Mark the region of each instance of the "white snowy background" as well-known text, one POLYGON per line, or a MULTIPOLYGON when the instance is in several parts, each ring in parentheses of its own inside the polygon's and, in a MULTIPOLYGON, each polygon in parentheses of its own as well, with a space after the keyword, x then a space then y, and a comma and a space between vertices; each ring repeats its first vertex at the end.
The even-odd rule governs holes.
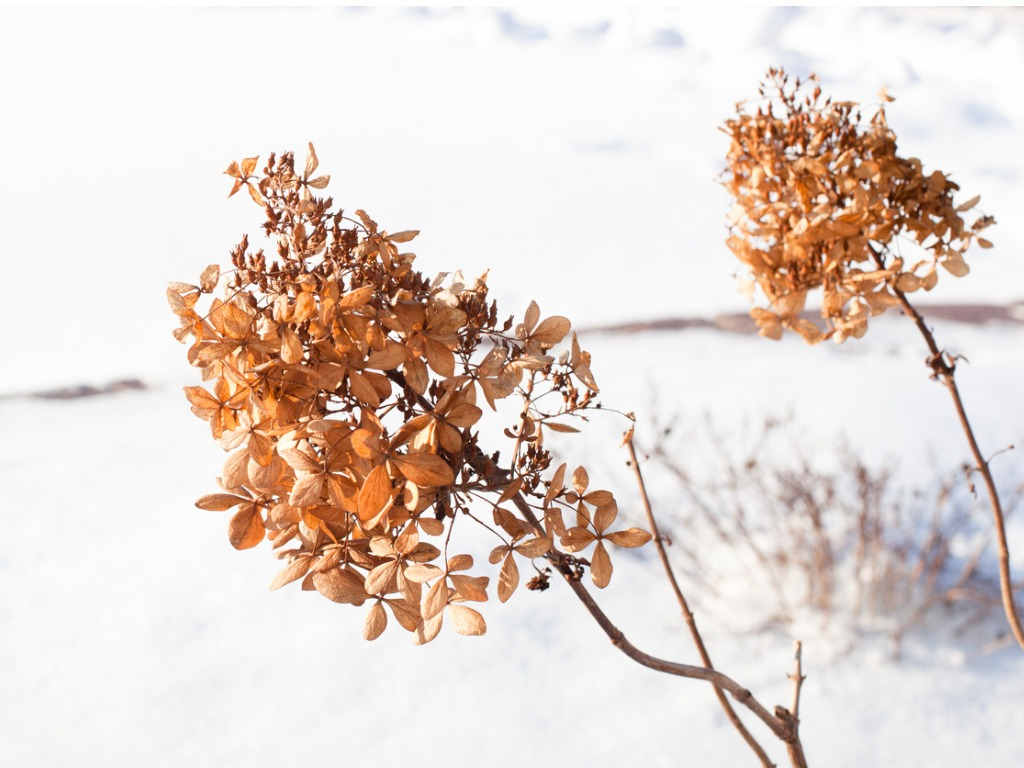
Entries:
MULTIPOLYGON (((934 300, 1012 302, 1024 299, 1022 250, 1024 13, 1016 10, 873 10, 569 11, 0 9, 0 68, 4 296, 0 316, 6 335, 0 395, 132 375, 148 382, 150 391, 69 402, 0 399, 3 546, 0 562, 0 765, 266 766, 326 761, 362 765, 753 765, 705 686, 644 671, 616 652, 562 586, 485 606, 489 635, 473 640, 447 633, 424 649, 392 629, 373 645, 361 640, 362 611, 292 589, 265 592, 277 564, 263 547, 239 554, 226 541, 226 516, 194 509, 193 499, 211 490, 222 458, 204 425, 189 414, 180 387, 197 381, 173 338, 163 288, 221 260, 258 213, 246 199, 225 200, 229 160, 315 143, 334 198, 346 208, 363 207, 389 229, 419 228, 418 265, 428 273, 462 267, 471 276, 489 267, 492 292, 507 312, 521 313, 530 299, 583 327, 617 321, 742 310, 723 236, 728 198, 715 182, 726 146, 718 127, 771 64, 821 76, 825 90, 873 108, 882 85, 898 98, 887 110, 903 151, 947 171, 999 221, 994 249, 974 255, 969 278, 940 280, 934 300)), ((954 468, 967 454, 941 388, 927 380, 922 344, 907 323, 893 316, 860 342, 817 348, 708 331, 586 338, 605 402, 645 416, 652 381, 662 402, 693 416, 708 410, 720 419, 794 409, 810 449, 827 448, 842 429, 854 443, 921 475, 932 455, 954 468)), ((986 653, 920 635, 897 664, 870 643, 837 660, 827 641, 805 636, 804 742, 812 765, 1021 765, 1024 662, 1015 648, 986 653)), ((936 324, 940 342, 971 358, 962 368, 963 393, 987 452, 1024 440, 1021 327, 936 324)), ((599 599, 637 646, 667 658, 695 662, 652 552, 616 559, 616 577, 599 599)), ((770 704, 788 702, 789 638, 771 634, 734 636, 712 623, 705 632, 715 662, 770 704)), ((564 445, 596 466, 621 466, 610 421, 598 445, 580 438, 564 445)), ((995 467, 1012 477, 1021 460, 1010 452, 995 467)), ((668 488, 651 476, 658 497, 668 502, 668 488)))

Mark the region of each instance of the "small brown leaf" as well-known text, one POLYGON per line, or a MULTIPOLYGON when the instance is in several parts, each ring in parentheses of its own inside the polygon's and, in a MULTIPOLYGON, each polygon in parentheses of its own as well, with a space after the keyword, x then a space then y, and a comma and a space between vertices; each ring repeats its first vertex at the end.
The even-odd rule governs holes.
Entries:
POLYGON ((489 580, 487 576, 473 577, 462 574, 453 574, 449 576, 456 593, 458 599, 483 602, 489 600, 486 591, 489 580))
POLYGON ((549 484, 548 490, 545 496, 543 503, 545 507, 549 505, 552 500, 558 496, 564 486, 564 478, 567 466, 566 463, 562 463, 555 471, 549 484))
POLYGON ((980 200, 980 195, 976 195, 963 203, 959 205, 954 210, 959 213, 969 210, 975 206, 980 200))
POLYGON ((568 530, 565 536, 560 537, 561 544, 563 548, 570 552, 577 552, 589 546, 595 539, 594 535, 587 529, 579 526, 577 526, 568 530))
POLYGON ((437 637, 442 627, 444 614, 442 612, 431 619, 422 621, 416 630, 415 642, 419 645, 425 644, 437 637))
POLYGON ((249 455, 247 450, 243 449, 237 451, 229 456, 225 463, 221 477, 222 485, 227 489, 231 490, 238 489, 249 482, 248 473, 249 455))
POLYGON ((395 618, 403 628, 410 632, 414 632, 421 623, 421 617, 419 611, 405 599, 388 599, 383 600, 390 608, 395 618))
POLYGON ((477 636, 485 634, 486 630, 486 624, 482 616, 476 611, 466 606, 454 604, 448 607, 448 613, 456 632, 463 635, 472 636, 477 636))
POLYGON ((431 587, 425 596, 422 608, 422 615, 424 619, 430 619, 443 611, 448 601, 448 587, 445 578, 437 580, 431 587))
POLYGON ((532 558, 540 557, 549 552, 552 546, 552 541, 546 537, 534 537, 521 542, 514 547, 515 551, 525 557, 532 558))
POLYGON ((583 466, 579 466, 573 473, 572 478, 572 484, 577 493, 582 496, 585 492, 589 484, 589 477, 586 470, 583 466))
POLYGON ((210 293, 214 291, 219 280, 220 274, 220 269, 218 264, 211 264, 204 269, 200 277, 200 286, 203 292, 210 293))
POLYGON ((269 588, 272 591, 276 590, 287 584, 305 576, 313 562, 313 558, 309 556, 300 556, 294 560, 275 576, 269 588))
POLYGON ((344 310, 364 306, 370 299, 373 295, 375 289, 373 284, 367 284, 351 291, 343 295, 338 302, 338 309, 344 310))
POLYGON ((398 567, 398 562, 394 560, 390 560, 375 567, 368 573, 364 581, 364 589, 367 595, 373 595, 386 593, 390 591, 396 576, 398 567))
POLYGON ((523 478, 516 478, 504 488, 499 498, 497 503, 500 504, 514 497, 520 490, 523 484, 523 478))
POLYGON ((509 552, 504 561, 500 573, 498 583, 498 596, 501 603, 507 602, 514 592, 518 585, 519 581, 519 572, 512 553, 509 552))
POLYGON ((366 522, 377 516, 392 499, 393 495, 392 484, 385 465, 381 464, 373 468, 367 476, 357 498, 358 515, 361 521, 366 522))
POLYGON ((243 550, 257 546, 263 540, 265 533, 265 527, 258 507, 254 504, 246 504, 231 519, 229 525, 229 541, 236 549, 243 550))
POLYGON ((598 542, 591 558, 591 571, 593 583, 600 588, 606 587, 610 582, 612 571, 612 566, 610 558, 602 542, 598 542))
POLYGON ((301 362, 303 358, 303 350, 301 342, 293 330, 287 325, 283 325, 279 327, 279 334, 281 342, 281 358, 285 363, 294 364, 301 362))
POLYGON ((562 340, 568 333, 571 327, 570 321, 566 318, 561 316, 552 316, 542 321, 530 335, 530 339, 537 342, 546 347, 553 346, 562 340))
POLYGON ((528 335, 533 329, 540 317, 540 310, 535 301, 531 301, 525 313, 523 323, 524 329, 528 335))
POLYGON ((565 433, 578 433, 580 430, 572 426, 550 421, 543 422, 544 427, 556 432, 565 433))
POLYGON ((593 521, 594 527, 599 533, 602 533, 608 528, 618 515, 618 509, 614 500, 608 504, 598 507, 594 515, 593 521))
POLYGON ((387 616, 379 600, 373 604, 365 620, 363 636, 368 641, 374 640, 382 634, 386 627, 387 623, 387 616))
POLYGON ((457 554, 448 559, 447 568, 449 572, 452 572, 466 570, 473 567, 473 557, 468 554, 457 554))
POLYGON ((644 545, 653 538, 648 531, 634 527, 610 533, 604 537, 617 546, 630 548, 644 545))
POLYGON ((430 580, 443 576, 443 571, 436 566, 427 564, 418 564, 407 567, 404 572, 404 576, 409 580, 418 583, 424 583, 430 580))
POLYGON ((248 499, 230 494, 218 493, 214 494, 209 494, 199 498, 195 503, 195 506, 203 510, 218 511, 223 511, 244 502, 249 501, 248 499))
POLYGON ((959 254, 955 254, 940 262, 940 263, 946 270, 955 276, 962 277, 969 273, 969 267, 959 254))
POLYGON ((309 142, 306 162, 304 170, 304 176, 307 180, 315 171, 318 166, 318 158, 312 143, 309 142))
POLYGON ((438 374, 445 377, 451 377, 454 373, 455 362, 453 353, 447 347, 431 338, 427 338, 425 344, 425 349, 427 360, 431 368, 438 374))
POLYGON ((340 568, 337 568, 313 575, 313 583, 316 589, 323 595, 334 602, 361 605, 368 596, 364 588, 364 580, 354 571, 340 568))
POLYGON ((407 478, 423 489, 451 485, 454 481, 454 473, 445 460, 435 454, 422 453, 391 456, 391 460, 399 471, 407 478))

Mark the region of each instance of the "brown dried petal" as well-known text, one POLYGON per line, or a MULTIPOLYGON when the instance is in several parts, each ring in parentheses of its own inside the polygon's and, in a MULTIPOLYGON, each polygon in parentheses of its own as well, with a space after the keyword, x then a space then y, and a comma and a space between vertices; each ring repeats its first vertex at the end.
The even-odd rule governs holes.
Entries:
POLYGON ((476 636, 485 634, 486 630, 486 624, 482 616, 476 611, 466 606, 454 604, 448 607, 448 614, 456 632, 463 635, 476 636))
POLYGON ((400 473, 421 488, 427 488, 451 485, 454 481, 454 473, 445 460, 435 454, 423 453, 408 454, 392 456, 391 460, 400 473))
POLYGON ((368 573, 364 581, 364 590, 369 595, 385 593, 393 591, 394 582, 398 567, 398 561, 394 560, 390 560, 375 567, 368 573))
POLYGON ((382 634, 386 627, 387 623, 387 616, 380 602, 375 602, 367 615, 365 622, 363 635, 366 640, 370 641, 374 640, 382 634))
POLYGON ((530 339, 537 342, 546 347, 555 345, 561 341, 568 333, 571 326, 570 322, 567 318, 560 316, 551 316, 540 323, 530 335, 530 339))
POLYGON ((612 566, 610 558, 602 542, 598 542, 591 558, 591 571, 593 583, 600 588, 606 587, 610 582, 612 571, 612 566))
POLYGON ((431 587, 424 598, 422 609, 422 615, 424 619, 430 619, 443 611, 448 601, 448 587, 445 579, 443 578, 436 581, 431 587))
POLYGON ((249 501, 249 499, 231 494, 217 493, 202 496, 195 502, 195 506, 200 509, 215 511, 223 511, 242 503, 249 501))
POLYGON ((313 558, 309 556, 300 556, 287 565, 284 569, 277 574, 271 583, 269 589, 273 591, 278 589, 285 585, 305 576, 313 562, 313 558))
POLYGON ((651 540, 652 536, 648 531, 634 527, 614 532, 607 534, 604 538, 610 541, 617 546, 630 548, 642 546, 651 540))
POLYGON ((511 597, 518 585, 519 581, 519 572, 514 560, 513 554, 509 552, 504 561, 501 569, 498 581, 498 597, 501 603, 505 603, 511 597))
POLYGON ((361 605, 368 597, 364 587, 364 580, 359 574, 352 570, 343 568, 337 568, 314 574, 313 583, 316 589, 323 595, 334 602, 361 605))
POLYGON ((258 507, 253 504, 248 504, 239 509, 231 519, 229 525, 229 542, 237 549, 242 550, 254 547, 263 540, 265 533, 265 527, 258 507))

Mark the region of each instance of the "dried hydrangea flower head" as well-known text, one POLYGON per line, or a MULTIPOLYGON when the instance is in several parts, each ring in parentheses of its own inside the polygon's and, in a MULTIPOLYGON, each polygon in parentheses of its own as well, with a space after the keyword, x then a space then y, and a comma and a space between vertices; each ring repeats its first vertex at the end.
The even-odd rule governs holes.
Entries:
MULTIPOLYGON (((233 512, 227 529, 232 546, 246 550, 268 539, 286 566, 271 583, 274 589, 295 581, 337 603, 370 604, 363 631, 368 640, 381 635, 390 615, 421 644, 435 638, 446 615, 458 633, 483 634, 485 619, 466 603, 487 601, 489 576, 470 574, 475 558, 451 550, 456 521, 482 525, 499 540, 489 559, 498 569, 498 597, 508 601, 520 582, 517 561, 544 558, 579 577, 588 569, 596 586, 606 586, 613 572, 605 542, 626 547, 641 546, 651 535, 637 528, 609 531, 618 511, 610 492, 590 489, 586 470, 577 468, 567 488, 565 463, 554 469, 543 439, 548 432, 574 432, 588 410, 599 407, 589 358, 564 317, 546 317, 533 302, 517 325, 511 317, 501 322, 484 277, 468 283, 457 273, 428 279, 413 267, 415 254, 399 250, 417 231, 386 232, 361 209, 352 218, 316 194, 328 186, 329 176, 316 176, 318 160, 311 144, 303 173, 296 173, 292 154, 272 155, 259 175, 256 157, 231 164, 227 172, 262 210, 270 253, 252 249, 247 236, 232 250, 229 272, 210 264, 196 284, 174 283, 166 292, 180 323, 174 337, 189 344, 188 359, 212 386, 185 388, 189 402, 229 455, 219 478, 222 491, 199 498, 199 508, 233 512), (521 398, 517 424, 504 430, 511 443, 504 465, 495 451, 485 452, 474 429, 488 407, 512 395, 521 398), (200 300, 223 284, 224 294, 200 310, 200 300), (590 561, 574 554, 595 546, 590 561), (493 517, 493 525, 480 519, 481 507, 493 517), (567 348, 556 358, 553 348, 567 342, 567 348)), ((540 567, 531 587, 541 590, 548 582, 540 567)))
MULTIPOLYGON (((935 287, 939 266, 957 277, 968 273, 964 253, 975 240, 982 248, 992 245, 978 233, 995 221, 989 216, 977 216, 969 226, 962 215, 978 203, 977 196, 957 206, 952 195, 960 187, 941 171, 925 173, 920 159, 899 156, 895 135, 887 125, 884 104, 865 125, 856 103, 824 99, 813 75, 804 84, 773 68, 760 88, 756 109, 741 103, 723 129, 731 138, 724 183, 737 201, 730 215, 728 246, 749 271, 748 292, 762 296, 767 306, 751 310, 763 336, 779 339, 785 327, 797 331, 811 344, 832 336, 837 341, 865 334, 868 318, 900 304, 892 289, 907 293, 935 287), (809 290, 822 288, 821 324, 802 316, 809 290), (921 257, 904 261, 901 244, 921 257)), ((883 90, 882 102, 892 100, 883 90)))

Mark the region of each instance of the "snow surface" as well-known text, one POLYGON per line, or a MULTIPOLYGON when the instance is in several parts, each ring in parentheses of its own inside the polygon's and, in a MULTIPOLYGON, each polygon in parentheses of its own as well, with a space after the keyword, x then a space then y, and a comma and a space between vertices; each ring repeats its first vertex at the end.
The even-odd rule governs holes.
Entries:
MULTIPOLYGON (((222 168, 240 156, 315 142, 335 198, 348 208, 364 207, 390 229, 421 228, 416 250, 425 271, 492 268, 490 284, 507 311, 521 312, 530 298, 585 325, 675 314, 701 314, 744 308, 722 240, 726 196, 714 183, 725 145, 717 126, 771 63, 821 74, 825 88, 871 105, 882 84, 899 98, 888 110, 904 150, 950 172, 1004 224, 992 232, 998 247, 975 257, 969 279, 940 281, 937 300, 1019 300, 1024 232, 1012 219, 1024 204, 1019 143, 1024 116, 1017 83, 1024 64, 1024 15, 1015 10, 774 10, 568 14, 483 11, 221 10, 172 11, 4 9, 0 14, 0 64, 5 70, 3 126, 6 295, 0 317, 16 341, 5 350, 3 392, 137 375, 156 385, 152 391, 74 402, 0 401, 0 464, 8 545, 0 554, 0 763, 15 765, 287 765, 324 760, 377 765, 746 765, 753 762, 704 686, 644 671, 614 651, 562 585, 485 606, 489 636, 473 640, 449 634, 419 650, 397 629, 370 645, 360 639, 363 611, 289 589, 265 592, 277 565, 264 548, 236 554, 226 542, 226 515, 194 510, 193 499, 211 489, 223 455, 185 405, 179 387, 195 383, 162 298, 165 281, 194 277, 252 226, 254 209, 245 200, 227 200, 222 168)), ((842 428, 855 445, 899 458, 907 476, 927 476, 932 458, 951 467, 967 455, 941 387, 927 381, 923 347, 906 323, 895 317, 877 322, 865 341, 815 348, 706 331, 585 338, 606 403, 648 415, 652 381, 664 407, 726 420, 793 408, 809 447, 828 451, 842 428)), ((1015 648, 985 654, 920 635, 896 665, 873 643, 839 659, 828 642, 805 636, 804 738, 812 765, 1022 765, 1023 662, 1015 648)), ((1022 441, 1022 333, 1018 327, 937 325, 940 342, 970 357, 961 374, 965 399, 987 452, 1022 441)), ((666 658, 695 662, 651 551, 615 559, 616 575, 600 600, 638 646, 666 658)), ((789 639, 775 635, 733 636, 711 623, 705 634, 715 662, 770 705, 788 702, 789 639)), ((611 416, 593 424, 598 441, 566 440, 564 445, 630 499, 614 438, 623 426, 611 416)), ((1010 453, 995 468, 1012 475, 1020 454, 1010 453)), ((656 496, 666 499, 671 488, 652 475, 656 496)))

